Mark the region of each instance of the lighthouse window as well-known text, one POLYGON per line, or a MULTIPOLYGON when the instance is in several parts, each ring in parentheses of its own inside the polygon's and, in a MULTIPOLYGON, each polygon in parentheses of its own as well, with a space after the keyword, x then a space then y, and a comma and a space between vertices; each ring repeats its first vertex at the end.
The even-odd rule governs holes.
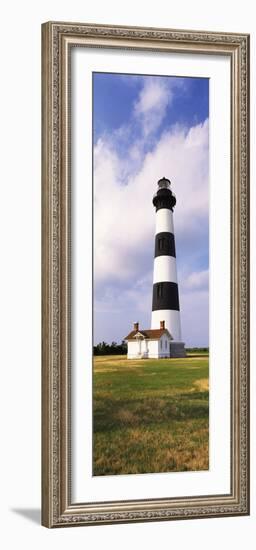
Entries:
POLYGON ((159 238, 158 241, 158 245, 159 251, 160 251, 164 250, 165 246, 165 238, 161 237, 163 238, 159 238))
POLYGON ((163 294, 163 283, 159 283, 158 285, 157 283, 157 298, 162 298, 163 294))

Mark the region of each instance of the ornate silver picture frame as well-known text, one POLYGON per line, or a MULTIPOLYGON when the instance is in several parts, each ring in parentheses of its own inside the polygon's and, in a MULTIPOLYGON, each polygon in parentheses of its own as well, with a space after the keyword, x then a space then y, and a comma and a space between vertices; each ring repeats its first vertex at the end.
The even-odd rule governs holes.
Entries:
POLYGON ((50 22, 42 25, 42 525, 49 527, 119 523, 243 515, 249 515, 249 35, 242 34, 85 24, 50 22), (72 290, 71 269, 72 255, 71 210, 72 190, 71 162, 71 53, 76 47, 125 52, 153 52, 159 54, 209 55, 221 60, 224 55, 230 59, 230 186, 231 202, 230 207, 231 227, 230 234, 231 266, 230 295, 230 443, 230 492, 224 493, 163 497, 160 493, 158 498, 94 501, 85 498, 84 502, 72 502, 72 395, 71 312, 72 290))

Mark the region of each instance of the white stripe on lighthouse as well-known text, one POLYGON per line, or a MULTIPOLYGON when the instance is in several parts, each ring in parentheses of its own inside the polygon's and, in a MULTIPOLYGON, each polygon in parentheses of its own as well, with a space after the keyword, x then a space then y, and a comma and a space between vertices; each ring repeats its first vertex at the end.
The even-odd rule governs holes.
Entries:
POLYGON ((155 257, 154 262, 154 269, 153 284, 157 282, 169 281, 177 283, 177 279, 176 260, 173 256, 168 256, 162 255, 164 256, 159 256, 155 257))
POLYGON ((166 208, 160 208, 156 213, 156 229, 155 233, 168 232, 173 233, 174 235, 174 231, 173 216, 172 211, 166 208))
POLYGON ((180 312, 175 310, 156 310, 152 312, 151 323, 151 329, 158 329, 160 326, 160 321, 165 320, 165 326, 175 341, 180 342, 181 340, 181 331, 180 316, 180 312))

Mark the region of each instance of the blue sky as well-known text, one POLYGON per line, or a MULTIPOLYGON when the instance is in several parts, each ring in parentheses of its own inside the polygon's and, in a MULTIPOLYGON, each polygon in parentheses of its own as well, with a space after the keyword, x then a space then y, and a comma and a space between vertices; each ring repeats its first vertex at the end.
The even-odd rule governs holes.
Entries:
POLYGON ((174 219, 181 312, 182 335, 187 346, 208 345, 208 243, 209 233, 208 196, 209 192, 208 175, 209 148, 208 144, 209 90, 209 79, 128 75, 102 73, 93 73, 94 188, 94 341, 121 341, 129 331, 133 322, 138 320, 143 328, 150 328, 152 289, 155 216, 152 199, 159 178, 163 176, 171 178, 173 190, 177 198, 174 219))
MULTIPOLYGON (((107 73, 94 73, 94 92, 93 96, 94 106, 94 143, 106 132, 111 132, 116 130, 128 122, 131 116, 133 106, 136 102, 139 94, 143 89, 145 82, 149 77, 133 75, 123 75, 107 73)), ((166 113, 161 125, 156 129, 155 138, 160 135, 164 128, 177 123, 188 126, 192 126, 196 123, 203 122, 209 115, 209 105, 208 96, 209 82, 207 78, 153 77, 162 82, 175 84, 182 93, 176 93, 171 104, 167 104, 166 113)))

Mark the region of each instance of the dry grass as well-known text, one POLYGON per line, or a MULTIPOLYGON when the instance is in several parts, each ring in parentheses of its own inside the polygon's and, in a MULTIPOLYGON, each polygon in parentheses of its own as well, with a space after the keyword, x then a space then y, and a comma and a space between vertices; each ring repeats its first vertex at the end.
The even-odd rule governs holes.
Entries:
POLYGON ((203 378, 205 379, 200 379, 194 382, 194 386, 198 389, 197 390, 204 392, 205 391, 209 391, 209 379, 207 378, 203 378))
POLYGON ((204 470, 209 469, 208 432, 208 357, 163 360, 129 361, 123 357, 116 356, 112 357, 95 357, 94 372, 94 448, 93 461, 94 475, 103 475, 179 471, 204 470))

